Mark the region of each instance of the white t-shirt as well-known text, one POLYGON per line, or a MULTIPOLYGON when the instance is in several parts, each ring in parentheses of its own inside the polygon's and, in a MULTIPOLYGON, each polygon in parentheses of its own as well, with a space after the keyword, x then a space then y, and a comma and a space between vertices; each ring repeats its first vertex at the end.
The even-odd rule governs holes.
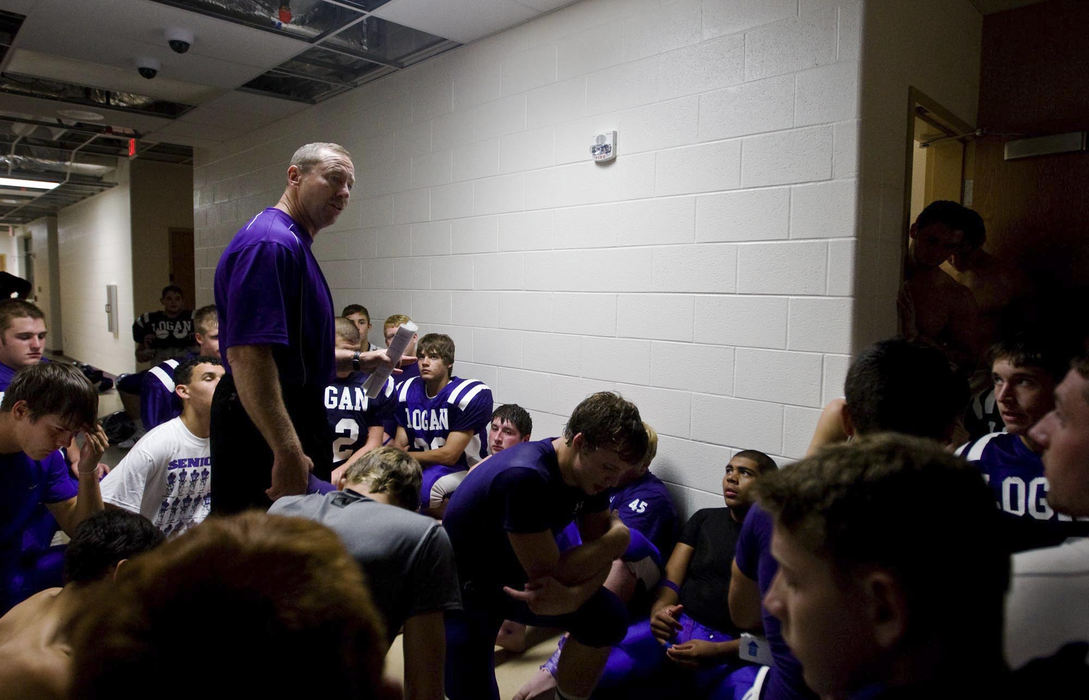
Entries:
POLYGON ((1015 670, 1034 658, 1054 655, 1065 643, 1089 640, 1089 537, 1055 547, 1022 552, 1012 556, 1012 581, 1006 604, 1005 652, 1009 666, 1015 670))
POLYGON ((199 523, 208 516, 210 509, 210 456, 209 439, 195 437, 178 417, 156 427, 143 436, 123 459, 100 483, 104 502, 145 516, 167 535, 176 535, 199 523))

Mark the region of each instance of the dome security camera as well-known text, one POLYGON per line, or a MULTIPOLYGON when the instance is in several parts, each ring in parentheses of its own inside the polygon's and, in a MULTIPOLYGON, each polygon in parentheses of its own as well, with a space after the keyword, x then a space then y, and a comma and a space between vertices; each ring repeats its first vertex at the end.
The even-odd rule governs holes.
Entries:
POLYGON ((165 36, 169 46, 173 51, 179 54, 184 54, 189 50, 194 40, 194 36, 192 31, 182 28, 168 28, 165 32, 165 36))
POLYGON ((145 57, 136 59, 137 70, 141 76, 149 80, 155 78, 161 66, 159 60, 154 58, 145 57))

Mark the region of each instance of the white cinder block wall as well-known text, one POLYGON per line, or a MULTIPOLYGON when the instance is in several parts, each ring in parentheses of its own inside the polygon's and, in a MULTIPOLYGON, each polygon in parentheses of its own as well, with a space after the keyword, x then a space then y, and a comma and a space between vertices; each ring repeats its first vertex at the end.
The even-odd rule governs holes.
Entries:
POLYGON ((591 391, 614 388, 634 400, 662 437, 655 471, 671 484, 683 510, 721 503, 721 468, 737 448, 760 448, 782 461, 802 455, 822 404, 841 393, 852 338, 862 2, 823 0, 586 0, 544 18, 464 47, 288 118, 222 148, 196 152, 195 201, 199 303, 210 302, 214 263, 236 229, 281 193, 287 161, 296 145, 312 140, 338 141, 353 151, 358 178, 350 208, 314 244, 338 304, 367 304, 378 324, 388 313, 407 312, 427 331, 447 332, 457 343, 456 374, 487 380, 500 402, 518 402, 532 411, 538 438, 557 433, 574 405, 591 391), (590 162, 589 149, 595 132, 617 129, 619 158, 605 167, 590 162))

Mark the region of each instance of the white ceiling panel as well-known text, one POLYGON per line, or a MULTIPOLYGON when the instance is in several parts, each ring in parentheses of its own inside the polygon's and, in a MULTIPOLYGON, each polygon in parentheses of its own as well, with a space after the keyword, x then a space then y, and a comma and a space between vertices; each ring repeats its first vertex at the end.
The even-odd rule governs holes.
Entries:
POLYGON ((550 12, 565 6, 573 4, 579 0, 515 0, 518 2, 542 13, 550 12))
POLYGON ((34 7, 39 3, 39 0, 0 0, 0 10, 3 10, 23 15, 29 14, 34 7))
POLYGON ((229 122, 238 122, 248 129, 256 128, 255 123, 267 124, 309 108, 309 104, 263 96, 245 92, 232 91, 215 98, 188 112, 177 120, 183 122, 213 126, 229 122))
POLYGON ((146 0, 128 0, 109 2, 81 0, 40 0, 19 31, 16 42, 17 47, 50 52, 81 60, 125 66, 136 56, 151 55, 164 60, 168 58, 200 58, 246 65, 262 70, 271 65, 277 65, 308 48, 307 43, 146 0), (174 26, 186 27, 195 34, 191 50, 182 56, 169 49, 164 35, 165 29, 174 26), (73 4, 93 7, 93 11, 73 11, 73 4))
POLYGON ((131 128, 143 134, 171 123, 171 119, 78 104, 54 100, 46 100, 5 94, 0 96, 0 111, 38 115, 50 120, 58 118, 57 111, 65 109, 88 110, 103 115, 104 120, 97 124, 131 128))
POLYGON ((234 83, 222 86, 209 82, 192 82, 172 79, 168 66, 164 65, 155 79, 149 80, 140 76, 134 64, 130 67, 122 68, 112 65, 94 63, 21 49, 16 49, 7 67, 8 72, 44 78, 57 81, 116 91, 130 92, 150 97, 192 105, 201 103, 218 95, 225 89, 234 89, 234 83))
POLYGON ((432 0, 394 0, 377 9, 373 14, 387 20, 462 43, 467 43, 528 21, 541 13, 511 0, 465 0, 437 3, 432 0))
POLYGON ((224 124, 215 129, 210 129, 205 125, 175 121, 147 134, 144 141, 172 143, 186 145, 194 147, 206 147, 220 144, 242 136, 251 131, 247 125, 238 123, 224 124))

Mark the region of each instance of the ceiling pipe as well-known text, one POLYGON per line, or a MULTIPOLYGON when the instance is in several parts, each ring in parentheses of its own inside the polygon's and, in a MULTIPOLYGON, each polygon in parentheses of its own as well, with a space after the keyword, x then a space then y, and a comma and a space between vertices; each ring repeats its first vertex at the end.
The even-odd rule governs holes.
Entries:
POLYGON ((101 136, 101 134, 94 134, 84 142, 72 150, 70 158, 67 165, 69 166, 64 179, 57 187, 52 190, 44 191, 39 193, 27 201, 20 204, 16 207, 5 212, 1 218, 6 218, 11 216, 46 194, 62 187, 69 182, 71 175, 71 166, 74 165, 74 159, 77 152, 101 136))

